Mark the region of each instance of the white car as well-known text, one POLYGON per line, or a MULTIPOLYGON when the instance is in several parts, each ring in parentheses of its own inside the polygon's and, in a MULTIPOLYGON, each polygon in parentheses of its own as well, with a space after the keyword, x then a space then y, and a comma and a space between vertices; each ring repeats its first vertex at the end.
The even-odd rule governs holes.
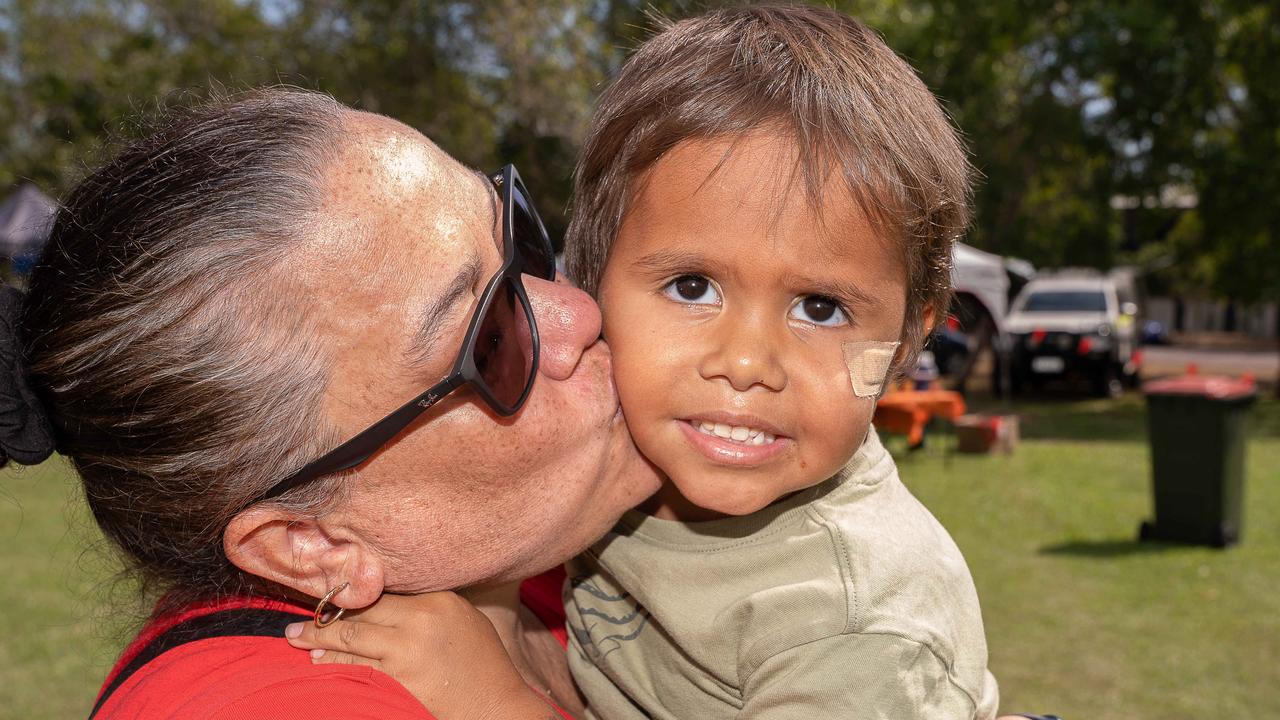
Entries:
POLYGON ((1005 325, 1012 342, 1011 373, 1014 392, 1028 385, 1039 386, 1052 379, 1087 379, 1095 394, 1115 396, 1123 392, 1124 384, 1136 379, 1137 365, 1134 352, 1137 342, 1138 310, 1134 277, 1126 272, 1108 274, 1086 271, 1075 271, 1036 276, 1015 299, 1005 325))

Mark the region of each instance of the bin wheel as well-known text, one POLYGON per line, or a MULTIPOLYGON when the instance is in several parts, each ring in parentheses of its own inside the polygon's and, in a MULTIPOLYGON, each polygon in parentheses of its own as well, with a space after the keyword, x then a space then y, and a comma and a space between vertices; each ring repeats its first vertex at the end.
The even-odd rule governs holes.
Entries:
POLYGON ((1139 541, 1149 541, 1154 539, 1155 535, 1155 528, 1153 523, 1149 521, 1142 521, 1139 528, 1139 541))
POLYGON ((1235 528, 1225 523, 1215 526, 1211 539, 1212 546, 1219 549, 1226 548, 1234 544, 1238 541, 1238 533, 1235 528))

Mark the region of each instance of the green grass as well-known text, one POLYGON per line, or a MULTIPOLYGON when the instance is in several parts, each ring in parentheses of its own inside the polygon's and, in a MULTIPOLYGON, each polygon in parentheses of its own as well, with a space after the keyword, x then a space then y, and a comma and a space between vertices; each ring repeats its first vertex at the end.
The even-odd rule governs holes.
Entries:
MULTIPOLYGON (((118 635, 127 631, 134 617, 108 617, 106 597, 111 594, 113 574, 101 546, 101 539, 88 516, 70 468, 58 457, 37 467, 3 471, 0 479, 0 638, 0 718, 85 718, 97 689, 124 641, 118 635)), ((126 605, 136 618, 136 604, 126 605)))
MULTIPOLYGON (((903 479, 948 527, 968 559, 983 601, 993 671, 1001 683, 1003 711, 1057 712, 1070 720, 1093 718, 1148 718, 1164 720, 1227 716, 1280 717, 1280 557, 1280 402, 1266 401, 1255 411, 1249 461, 1244 543, 1227 551, 1135 542, 1138 523, 1150 515, 1149 464, 1142 400, 1132 397, 1117 401, 1046 401, 1019 405, 1025 439, 1013 456, 946 456, 935 447, 899 456, 903 479)), ((0 718, 83 718, 101 680, 136 617, 136 609, 112 589, 110 565, 93 546, 100 545, 65 464, 57 461, 0 476, 0 718), (102 609, 127 608, 111 616, 102 609)))
POLYGON ((1135 397, 1120 401, 1044 402, 1019 407, 1026 439, 1013 456, 945 456, 935 450, 901 458, 900 467, 904 480, 949 529, 969 561, 982 600, 993 669, 1001 685, 1003 711, 1053 712, 1068 718, 1197 718, 1229 716, 1280 717, 1280 515, 1280 402, 1265 402, 1255 411, 1248 461, 1244 542, 1227 551, 1135 541, 1139 522, 1151 516, 1150 466, 1142 401, 1135 397))

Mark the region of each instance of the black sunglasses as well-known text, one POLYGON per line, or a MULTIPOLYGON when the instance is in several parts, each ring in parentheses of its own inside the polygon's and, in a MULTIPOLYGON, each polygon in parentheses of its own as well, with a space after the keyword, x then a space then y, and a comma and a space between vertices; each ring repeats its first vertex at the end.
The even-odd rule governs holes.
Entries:
POLYGON ((362 464, 429 408, 457 389, 469 385, 500 416, 511 416, 521 408, 529 394, 537 372, 540 346, 534 315, 520 276, 526 274, 549 281, 555 278, 555 258, 548 235, 513 164, 489 177, 500 194, 503 208, 503 264, 487 284, 470 319, 457 360, 445 378, 365 430, 276 483, 249 504, 276 497, 303 483, 362 464))

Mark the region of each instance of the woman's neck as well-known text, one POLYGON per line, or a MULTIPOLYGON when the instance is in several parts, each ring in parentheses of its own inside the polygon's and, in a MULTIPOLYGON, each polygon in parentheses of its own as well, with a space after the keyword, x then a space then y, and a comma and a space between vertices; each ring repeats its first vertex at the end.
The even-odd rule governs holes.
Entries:
POLYGON ((519 597, 520 582, 502 584, 477 586, 457 591, 490 619, 513 663, 527 684, 544 693, 548 694, 563 708, 575 716, 581 716, 583 703, 569 674, 565 650, 541 621, 521 604, 519 597))
POLYGON ((529 667, 523 619, 520 613, 519 582, 502 584, 475 586, 457 592, 489 618, 514 664, 531 684, 538 684, 531 681, 528 673, 529 667))
POLYGON ((473 605, 485 613, 503 638, 505 643, 508 639, 508 635, 519 628, 518 609, 520 605, 519 598, 519 582, 478 585, 458 590, 458 594, 467 599, 473 605))

